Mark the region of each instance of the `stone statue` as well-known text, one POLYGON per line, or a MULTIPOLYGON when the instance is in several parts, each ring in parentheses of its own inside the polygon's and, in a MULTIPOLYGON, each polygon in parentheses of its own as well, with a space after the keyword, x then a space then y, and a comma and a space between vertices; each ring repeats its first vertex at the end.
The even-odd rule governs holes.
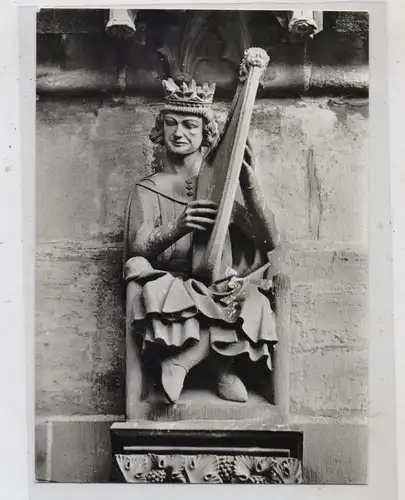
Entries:
POLYGON ((218 126, 211 108, 215 88, 213 84, 177 83, 170 79, 163 82, 167 102, 157 118, 149 139, 166 147, 166 157, 163 172, 153 174, 137 182, 130 196, 127 208, 125 233, 124 278, 133 289, 127 299, 131 301, 127 310, 134 333, 141 341, 143 355, 147 357, 146 370, 152 362, 159 364, 161 389, 169 404, 173 404, 179 399, 186 376, 192 368, 204 360, 211 366, 215 377, 217 394, 223 399, 246 403, 248 394, 244 381, 234 372, 234 360, 240 356, 248 358, 250 363, 261 364, 267 372, 272 369, 271 356, 273 345, 277 342, 275 320, 269 297, 272 282, 267 279, 269 266, 268 253, 274 249, 278 241, 274 216, 268 207, 255 174, 256 167, 250 142, 246 144, 239 182, 243 201, 235 204, 222 258, 223 276, 212 283, 201 282, 192 272, 193 235, 199 232, 211 232, 219 207, 210 200, 196 198, 196 184, 204 153, 218 137, 218 126))

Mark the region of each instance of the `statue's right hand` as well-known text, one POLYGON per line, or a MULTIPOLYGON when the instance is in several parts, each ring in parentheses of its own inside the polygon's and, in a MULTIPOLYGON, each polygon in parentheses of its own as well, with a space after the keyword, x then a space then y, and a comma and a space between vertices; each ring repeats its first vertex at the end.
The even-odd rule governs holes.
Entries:
POLYGON ((177 227, 180 232, 186 234, 194 230, 205 231, 209 230, 214 224, 218 209, 218 205, 212 201, 204 200, 197 200, 189 203, 184 211, 177 220, 177 227))

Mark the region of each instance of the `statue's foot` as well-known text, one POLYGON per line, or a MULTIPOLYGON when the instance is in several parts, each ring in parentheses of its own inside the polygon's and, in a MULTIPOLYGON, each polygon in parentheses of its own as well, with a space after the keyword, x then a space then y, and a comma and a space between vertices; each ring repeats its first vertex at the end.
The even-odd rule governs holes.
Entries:
POLYGON ((247 402, 248 398, 247 390, 241 379, 234 374, 229 373, 225 373, 219 381, 217 387, 218 395, 223 399, 231 401, 240 402, 247 402))
POLYGON ((180 396, 183 386, 184 382, 187 372, 186 368, 176 363, 171 360, 162 363, 162 387, 166 397, 171 404, 176 403, 180 396))

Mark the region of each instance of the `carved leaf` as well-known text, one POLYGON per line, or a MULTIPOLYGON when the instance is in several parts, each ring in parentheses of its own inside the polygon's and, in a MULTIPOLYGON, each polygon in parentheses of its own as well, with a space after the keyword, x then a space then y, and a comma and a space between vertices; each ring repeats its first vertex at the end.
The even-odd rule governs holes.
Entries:
POLYGON ((285 483, 288 484, 298 483, 302 483, 302 464, 300 460, 290 458, 285 460, 281 464, 283 474, 286 480, 285 483))
POLYGON ((126 481, 130 483, 141 483, 146 482, 146 476, 151 469, 152 465, 151 461, 149 457, 145 455, 116 455, 116 460, 121 471, 124 476, 126 481))
POLYGON ((179 88, 172 78, 167 79, 169 80, 165 80, 162 82, 164 87, 168 93, 174 93, 180 90, 179 88))
POLYGON ((185 474, 189 483, 222 483, 219 473, 218 457, 213 455, 197 455, 195 456, 187 456, 185 463, 185 474))
POLYGON ((255 462, 255 471, 259 474, 267 474, 276 464, 277 466, 277 462, 274 458, 268 457, 256 457, 255 462))
POLYGON ((190 84, 189 89, 189 90, 191 94, 196 94, 197 92, 197 84, 195 80, 193 78, 190 84))
POLYGON ((274 484, 303 484, 302 473, 302 466, 301 462, 297 459, 292 458, 288 458, 277 462, 275 464, 271 469, 269 474, 270 482, 274 484))
POLYGON ((176 482, 185 483, 186 479, 184 474, 185 462, 185 456, 181 455, 171 455, 166 457, 166 464, 167 468, 170 472, 172 479, 176 481, 176 482))
POLYGON ((255 469, 255 465, 254 458, 256 457, 246 456, 241 456, 236 458, 235 468, 234 469, 236 478, 241 482, 247 482, 255 469))
POLYGON ((167 467, 168 459, 169 457, 165 455, 161 455, 151 454, 150 456, 152 463, 152 467, 158 469, 166 469, 167 467))

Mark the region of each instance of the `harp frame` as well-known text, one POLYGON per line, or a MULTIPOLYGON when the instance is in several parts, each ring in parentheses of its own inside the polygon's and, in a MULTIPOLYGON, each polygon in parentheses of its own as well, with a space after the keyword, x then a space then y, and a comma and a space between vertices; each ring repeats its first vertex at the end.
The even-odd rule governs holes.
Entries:
POLYGON ((249 131, 254 104, 261 77, 269 61, 269 57, 264 49, 253 47, 246 50, 240 66, 238 85, 225 126, 217 141, 204 157, 197 181, 197 199, 208 199, 219 204, 218 213, 212 230, 209 236, 195 233, 193 243, 193 275, 205 282, 210 284, 222 278, 221 262, 230 221, 239 183, 239 177, 249 131))

